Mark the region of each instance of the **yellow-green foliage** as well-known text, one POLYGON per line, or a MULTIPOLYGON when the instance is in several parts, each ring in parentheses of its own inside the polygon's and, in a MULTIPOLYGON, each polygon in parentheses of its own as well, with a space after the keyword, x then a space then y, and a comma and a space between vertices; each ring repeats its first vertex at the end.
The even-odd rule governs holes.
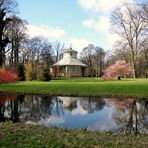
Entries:
POLYGON ((36 76, 37 80, 43 80, 42 69, 42 67, 41 66, 37 64, 36 67, 36 76))
POLYGON ((27 81, 34 80, 42 80, 43 79, 42 72, 42 67, 35 61, 31 61, 26 64, 25 65, 25 73, 26 79, 27 81))
POLYGON ((29 61, 29 63, 25 64, 25 77, 27 81, 33 80, 32 79, 32 65, 29 61))

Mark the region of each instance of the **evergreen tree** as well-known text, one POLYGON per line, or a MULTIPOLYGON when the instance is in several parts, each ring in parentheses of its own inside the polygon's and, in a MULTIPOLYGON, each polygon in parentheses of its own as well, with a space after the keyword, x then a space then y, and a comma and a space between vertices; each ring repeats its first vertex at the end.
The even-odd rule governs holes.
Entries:
POLYGON ((46 81, 50 81, 51 79, 51 78, 49 74, 49 70, 48 69, 44 69, 43 72, 43 80, 46 81))
POLYGON ((18 68, 18 72, 19 80, 21 81, 25 81, 25 69, 23 64, 19 64, 18 68))

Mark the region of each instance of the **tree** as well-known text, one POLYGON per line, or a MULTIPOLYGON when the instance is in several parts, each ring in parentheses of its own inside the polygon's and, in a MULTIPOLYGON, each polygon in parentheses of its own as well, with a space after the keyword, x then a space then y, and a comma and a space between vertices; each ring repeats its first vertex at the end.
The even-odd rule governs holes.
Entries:
MULTIPOLYGON (((148 39, 146 39, 142 42, 141 43, 141 62, 143 66, 143 71, 146 78, 148 78, 148 39)), ((140 70, 142 68, 141 66, 140 70)))
POLYGON ((9 38, 10 43, 10 47, 9 48, 11 49, 10 54, 9 61, 10 59, 10 65, 18 66, 16 65, 18 65, 20 61, 19 59, 19 55, 22 45, 22 44, 26 38, 26 32, 25 34, 26 29, 25 24, 26 26, 26 22, 15 16, 14 15, 11 19, 13 20, 11 22, 7 24, 7 29, 6 33, 9 38))
POLYGON ((130 4, 126 3, 115 10, 112 15, 111 19, 112 25, 112 31, 119 35, 120 39, 120 41, 126 45, 127 49, 127 55, 129 55, 131 64, 133 68, 133 76, 135 79, 137 70, 138 65, 137 62, 140 51, 140 45, 141 41, 145 38, 147 38, 146 30, 148 23, 148 21, 144 21, 146 20, 141 17, 141 11, 143 11, 144 6, 134 4, 130 4))
POLYGON ((103 48, 96 46, 92 45, 94 44, 89 44, 87 47, 83 48, 82 52, 80 53, 81 59, 88 67, 88 75, 91 76, 101 76, 103 67, 104 65, 104 61, 105 53, 103 48))
POLYGON ((126 62, 124 61, 117 61, 116 63, 106 68, 104 71, 103 79, 105 80, 109 80, 118 78, 119 81, 121 78, 121 77, 130 75, 131 73, 132 75, 133 70, 131 65, 130 64, 126 64, 126 62))
POLYGON ((17 4, 15 0, 0 0, 0 65, 1 67, 4 63, 5 57, 5 48, 9 42, 9 39, 6 35, 5 37, 6 25, 11 21, 11 17, 12 13, 16 12, 15 11, 15 7, 16 9, 17 4))
POLYGON ((52 44, 47 40, 44 40, 43 44, 42 44, 41 59, 43 67, 48 69, 50 66, 51 65, 55 62, 52 61, 54 61, 53 56, 52 44))
POLYGON ((52 46, 54 57, 54 62, 55 62, 59 61, 63 52, 64 48, 64 44, 63 44, 59 41, 57 41, 53 43, 52 46))

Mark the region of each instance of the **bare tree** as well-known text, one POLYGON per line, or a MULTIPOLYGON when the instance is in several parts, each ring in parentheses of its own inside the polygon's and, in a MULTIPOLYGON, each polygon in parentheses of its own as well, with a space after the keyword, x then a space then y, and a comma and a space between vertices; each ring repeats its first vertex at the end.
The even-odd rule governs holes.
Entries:
POLYGON ((101 76, 102 74, 102 70, 104 65, 104 61, 105 53, 103 49, 103 48, 96 46, 92 45, 94 44, 89 44, 88 46, 84 48, 80 54, 81 59, 86 65, 87 63, 88 68, 88 72, 89 76, 101 76))
POLYGON ((120 36, 122 42, 126 45, 127 45, 128 53, 130 56, 130 61, 133 67, 133 76, 135 79, 136 75, 137 61, 140 51, 140 44, 142 39, 146 37, 146 33, 145 30, 148 24, 148 22, 147 22, 142 19, 141 18, 140 12, 142 7, 138 5, 134 4, 125 4, 121 7, 116 9, 113 13, 111 19, 113 30, 116 33, 120 36))
POLYGON ((31 55, 30 55, 32 60, 37 60, 39 62, 42 50, 43 47, 41 46, 43 46, 44 38, 40 37, 34 37, 30 39, 28 43, 28 47, 26 48, 31 49, 31 55))
POLYGON ((42 47, 41 56, 42 63, 44 68, 45 68, 49 69, 50 65, 54 64, 53 63, 53 54, 52 45, 49 41, 45 40, 43 43, 42 47))
POLYGON ((83 49, 81 53, 80 52, 81 59, 86 65, 87 63, 88 69, 88 74, 91 76, 93 76, 93 67, 92 58, 94 45, 90 44, 86 47, 84 48, 83 49))
POLYGON ((25 25, 26 25, 25 21, 24 21, 19 18, 15 16, 14 17, 13 15, 12 20, 7 26, 7 33, 6 33, 9 38, 11 51, 10 52, 10 64, 16 66, 18 65, 19 61, 19 55, 21 48, 22 44, 26 38, 26 32, 25 34, 26 29, 25 25))
POLYGON ((54 58, 54 62, 55 62, 59 61, 63 52, 64 48, 65 45, 59 41, 55 41, 52 45, 52 47, 55 59, 54 58))

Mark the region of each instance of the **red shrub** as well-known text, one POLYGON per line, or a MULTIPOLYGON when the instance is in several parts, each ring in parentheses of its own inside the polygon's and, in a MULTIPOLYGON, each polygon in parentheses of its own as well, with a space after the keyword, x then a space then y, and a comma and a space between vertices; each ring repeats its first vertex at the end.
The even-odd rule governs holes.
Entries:
POLYGON ((10 70, 7 70, 0 68, 0 83, 10 82, 14 82, 18 81, 18 77, 16 73, 10 70))

